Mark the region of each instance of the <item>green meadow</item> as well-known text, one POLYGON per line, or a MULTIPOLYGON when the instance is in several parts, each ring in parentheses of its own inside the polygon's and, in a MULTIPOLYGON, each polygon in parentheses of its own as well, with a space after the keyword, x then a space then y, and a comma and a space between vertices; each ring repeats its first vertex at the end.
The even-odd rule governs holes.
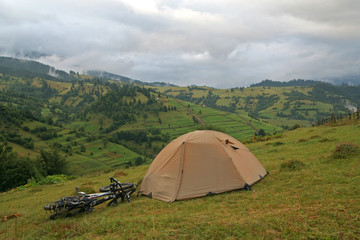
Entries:
MULTIPOLYGON (((304 126, 311 126, 319 115, 323 114, 331 115, 331 113, 339 110, 334 107, 334 103, 328 100, 331 98, 335 99, 339 97, 335 94, 327 93, 321 99, 311 94, 315 87, 308 86, 282 87, 251 87, 247 88, 217 89, 203 86, 205 87, 158 87, 157 90, 169 96, 179 98, 185 98, 189 101, 189 94, 191 94, 191 102, 199 102, 201 106, 209 95, 210 90, 213 95, 219 96, 215 103, 218 106, 226 106, 235 105, 234 112, 243 115, 248 115, 246 113, 255 113, 257 119, 272 125, 281 126, 292 126, 296 124, 304 126), (272 99, 276 99, 274 102, 272 99)), ((347 111, 341 110, 344 114, 347 111)))
POLYGON ((339 96, 329 91, 323 91, 322 99, 315 99, 312 93, 315 87, 258 87, 223 89, 218 89, 207 87, 157 87, 125 83, 106 79, 98 79, 85 75, 73 75, 73 82, 64 82, 59 79, 47 79, 42 76, 27 77, 20 75, 0 74, 0 104, 9 108, 0 120, 0 135, 5 136, 10 147, 21 156, 37 158, 42 150, 48 150, 56 145, 68 161, 67 174, 78 175, 114 168, 130 167, 138 157, 151 159, 170 141, 181 135, 200 128, 215 128, 243 141, 247 140, 262 129, 270 135, 298 126, 311 126, 317 118, 330 116, 335 110, 345 112, 336 108, 331 99, 339 99, 339 104, 345 101, 352 102, 344 96, 339 96), (158 131, 157 140, 140 142, 133 140, 113 139, 118 132, 136 133, 145 131, 150 140, 154 136, 151 131, 158 131), (34 117, 26 118, 16 125, 16 117, 3 122, 3 118, 14 109, 27 109, 34 117), (26 148, 8 134, 19 134, 18 138, 31 138, 34 148, 26 148), (39 127, 47 130, 36 131, 39 127), (117 106, 116 110, 108 106, 117 106), (52 133, 51 137, 43 136, 52 133), (128 107, 119 108, 123 104, 128 107), (119 154, 116 148, 121 149, 119 154))
MULTIPOLYGON (((61 197, 73 195, 75 186, 89 186, 96 189, 108 184, 108 178, 113 175, 123 182, 140 182, 145 174, 149 165, 143 165, 122 170, 100 171, 58 184, 40 186, 28 189, 11 191, 0 194, 0 239, 7 239, 358 239, 360 235, 360 187, 360 153, 358 148, 360 144, 360 121, 355 121, 332 126, 306 127, 287 132, 282 137, 268 141, 247 144, 247 146, 257 157, 270 174, 253 186, 251 191, 239 190, 211 196, 175 202, 171 204, 146 197, 133 195, 130 203, 124 202, 115 207, 97 206, 94 212, 73 217, 48 220, 49 214, 42 209, 44 205, 60 199, 61 197), (355 148, 337 152, 341 143, 355 148)), ((88 145, 86 150, 94 152, 93 157, 101 161, 102 155, 95 149, 102 144, 94 142, 92 146, 88 145)), ((115 150, 118 158, 123 154, 122 149, 112 145, 107 145, 108 154, 115 150)), ((107 164, 107 160, 102 163, 107 164)))
POLYGON ((358 239, 360 235, 360 168, 360 121, 343 121, 337 124, 315 127, 317 120, 337 114, 347 114, 346 104, 359 105, 359 94, 356 86, 338 86, 321 83, 315 85, 286 87, 255 86, 247 88, 217 89, 209 87, 190 86, 186 87, 155 87, 140 83, 130 84, 118 81, 78 74, 68 75, 66 79, 57 79, 38 73, 29 75, 19 69, 15 74, 0 73, 0 143, 24 161, 39 159, 42 152, 57 150, 66 161, 62 183, 32 187, 24 186, 0 194, 0 239, 358 239), (166 144, 181 135, 199 129, 212 129, 224 132, 246 143, 270 174, 253 186, 251 191, 239 190, 207 197, 175 202, 171 204, 133 194, 131 203, 124 202, 115 207, 97 206, 95 212, 49 221, 49 214, 42 209, 44 205, 75 193, 74 188, 78 186, 85 191, 96 191, 101 187, 109 184, 109 177, 114 176, 122 182, 140 183, 153 159, 166 144), (266 137, 255 137, 261 133, 267 133, 266 137))

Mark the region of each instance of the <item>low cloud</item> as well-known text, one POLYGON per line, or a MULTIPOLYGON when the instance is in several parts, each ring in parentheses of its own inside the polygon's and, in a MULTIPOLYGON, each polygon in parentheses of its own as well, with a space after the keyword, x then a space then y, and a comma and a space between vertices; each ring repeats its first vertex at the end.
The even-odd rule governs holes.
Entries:
POLYGON ((163 81, 185 86, 193 84, 217 87, 229 87, 246 86, 264 79, 269 79, 285 81, 297 78, 321 80, 338 79, 348 76, 360 76, 360 47, 358 43, 360 39, 360 2, 355 0, 330 0, 325 2, 319 0, 275 1, 237 1, 231 0, 213 1, 197 0, 192 1, 152 0, 56 1, 33 0, 30 4, 27 0, 9 1, 0 1, 0 55, 31 57, 60 69, 80 71, 94 69, 107 71, 145 81, 163 81))

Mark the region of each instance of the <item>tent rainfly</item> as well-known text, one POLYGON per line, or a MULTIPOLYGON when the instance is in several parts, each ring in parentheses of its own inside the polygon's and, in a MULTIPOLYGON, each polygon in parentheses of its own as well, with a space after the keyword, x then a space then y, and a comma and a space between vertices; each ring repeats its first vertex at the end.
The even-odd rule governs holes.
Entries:
POLYGON ((192 198, 244 188, 250 190, 250 186, 268 174, 257 158, 240 142, 234 138, 226 134, 220 132, 207 130, 199 130, 182 135, 168 144, 158 155, 150 166, 141 184, 140 192, 153 198, 169 202, 192 198))

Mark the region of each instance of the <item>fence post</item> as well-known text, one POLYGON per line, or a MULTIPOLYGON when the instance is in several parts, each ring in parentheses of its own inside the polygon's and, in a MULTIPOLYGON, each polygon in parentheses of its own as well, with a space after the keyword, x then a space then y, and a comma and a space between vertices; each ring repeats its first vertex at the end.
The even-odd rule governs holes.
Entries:
POLYGON ((335 113, 332 113, 331 118, 330 119, 331 123, 336 123, 336 117, 335 113))

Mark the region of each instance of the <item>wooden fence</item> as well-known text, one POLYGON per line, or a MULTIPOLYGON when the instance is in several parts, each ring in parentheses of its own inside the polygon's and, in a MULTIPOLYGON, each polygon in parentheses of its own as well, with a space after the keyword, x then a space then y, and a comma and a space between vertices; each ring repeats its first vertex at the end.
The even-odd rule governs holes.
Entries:
POLYGON ((360 120, 360 110, 358 107, 356 111, 353 110, 348 112, 350 113, 346 114, 337 114, 333 113, 330 117, 325 118, 321 120, 319 120, 313 125, 317 126, 329 123, 335 123, 340 122, 344 120, 349 120, 353 119, 360 120))

